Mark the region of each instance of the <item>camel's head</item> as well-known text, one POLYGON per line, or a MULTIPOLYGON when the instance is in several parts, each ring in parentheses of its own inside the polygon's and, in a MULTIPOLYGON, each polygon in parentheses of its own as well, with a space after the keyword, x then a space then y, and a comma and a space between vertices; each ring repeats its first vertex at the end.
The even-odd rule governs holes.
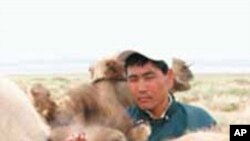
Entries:
POLYGON ((118 61, 114 59, 105 59, 98 61, 93 65, 89 68, 89 71, 91 75, 91 81, 94 82, 95 82, 102 79, 120 80, 125 78, 125 73, 123 65, 118 61))
POLYGON ((193 78, 193 75, 189 67, 191 66, 189 65, 187 65, 185 61, 181 60, 182 59, 173 58, 172 61, 172 68, 175 75, 175 78, 174 91, 182 91, 189 90, 191 87, 189 83, 193 78))
POLYGON ((43 101, 47 100, 50 96, 50 92, 46 87, 45 88, 42 84, 38 83, 36 84, 35 84, 31 87, 30 92, 35 103, 36 102, 43 101))

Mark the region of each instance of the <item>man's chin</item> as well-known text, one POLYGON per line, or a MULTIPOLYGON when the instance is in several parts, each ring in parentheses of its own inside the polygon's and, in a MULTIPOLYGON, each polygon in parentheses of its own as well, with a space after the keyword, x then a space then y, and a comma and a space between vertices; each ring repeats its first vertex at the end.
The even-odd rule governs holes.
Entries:
POLYGON ((148 104, 139 104, 140 109, 144 110, 148 110, 152 109, 152 106, 148 104))

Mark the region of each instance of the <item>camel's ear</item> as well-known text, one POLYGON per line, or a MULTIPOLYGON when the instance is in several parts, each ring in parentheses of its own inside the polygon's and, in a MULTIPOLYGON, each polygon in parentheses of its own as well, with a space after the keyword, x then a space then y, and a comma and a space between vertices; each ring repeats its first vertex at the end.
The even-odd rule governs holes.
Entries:
POLYGON ((94 70, 93 66, 90 66, 88 70, 90 74, 90 76, 92 79, 94 74, 94 70))
POLYGON ((93 66, 90 66, 88 70, 91 74, 93 71, 93 66))

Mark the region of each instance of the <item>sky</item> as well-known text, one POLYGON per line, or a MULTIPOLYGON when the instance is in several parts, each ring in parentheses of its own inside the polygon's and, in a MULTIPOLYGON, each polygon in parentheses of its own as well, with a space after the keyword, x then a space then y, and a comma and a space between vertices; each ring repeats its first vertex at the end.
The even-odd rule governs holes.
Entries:
MULTIPOLYGON (((6 63, 17 62, 21 60, 51 59, 60 58, 68 59, 77 58, 93 59, 115 53, 122 50, 135 48, 141 50, 146 50, 167 59, 174 57, 184 58, 190 62, 199 63, 210 61, 216 62, 222 60, 226 61, 235 60, 250 61, 250 0, 125 0, 31 0, 0 0, 0 63, 6 63)), ((250 67, 250 63, 246 63, 250 67)))

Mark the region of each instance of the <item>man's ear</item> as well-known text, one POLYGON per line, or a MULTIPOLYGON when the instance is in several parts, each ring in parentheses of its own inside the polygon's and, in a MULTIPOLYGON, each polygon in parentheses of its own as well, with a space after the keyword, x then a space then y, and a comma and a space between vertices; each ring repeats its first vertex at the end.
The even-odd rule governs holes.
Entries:
POLYGON ((166 82, 169 89, 169 90, 173 87, 174 81, 174 73, 172 69, 169 69, 167 73, 167 77, 166 75, 167 79, 166 77, 167 81, 168 82, 166 82))

